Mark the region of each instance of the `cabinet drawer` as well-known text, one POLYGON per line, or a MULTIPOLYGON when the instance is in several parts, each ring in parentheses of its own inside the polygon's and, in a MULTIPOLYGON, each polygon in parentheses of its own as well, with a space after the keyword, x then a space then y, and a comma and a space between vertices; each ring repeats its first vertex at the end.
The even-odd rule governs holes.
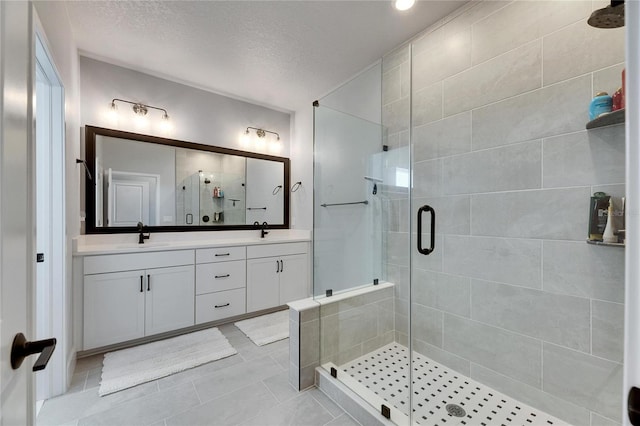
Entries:
POLYGON ((244 288, 246 284, 246 261, 240 260, 238 261, 224 262, 200 264, 196 265, 196 294, 201 294, 221 291, 239 288, 244 288))
POLYGON ((175 266, 192 265, 194 261, 194 250, 177 250, 175 251, 164 251, 144 253, 135 253, 89 256, 84 257, 84 275, 103 273, 144 269, 175 266))
POLYGON ((236 247, 226 247, 203 249, 196 249, 196 263, 222 262, 229 261, 242 260, 246 258, 246 248, 243 246, 236 247))
POLYGON ((308 242, 298 242, 296 243, 268 244, 261 245, 247 246, 247 258, 257 258, 281 256, 296 254, 308 253, 308 242))
POLYGON ((246 313, 245 304, 245 289, 243 288, 206 294, 196 296, 196 324, 204 323, 238 315, 246 313))

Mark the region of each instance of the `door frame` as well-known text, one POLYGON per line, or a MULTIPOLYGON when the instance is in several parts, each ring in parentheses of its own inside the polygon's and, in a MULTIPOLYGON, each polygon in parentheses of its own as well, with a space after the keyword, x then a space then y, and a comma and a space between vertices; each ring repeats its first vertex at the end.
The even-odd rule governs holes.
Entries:
MULTIPOLYGON (((49 171, 45 179, 50 183, 45 190, 50 192, 49 209, 49 229, 39 230, 35 226, 34 247, 38 247, 37 242, 38 231, 48 232, 50 240, 45 255, 45 264, 48 264, 49 282, 45 289, 40 289, 37 272, 34 277, 33 321, 35 326, 33 339, 56 337, 59 346, 52 356, 47 369, 36 375, 36 394, 42 391, 45 399, 62 394, 67 390, 66 351, 68 338, 65 325, 66 311, 70 308, 66 304, 67 300, 66 287, 66 267, 65 162, 65 101, 64 86, 47 45, 47 38, 34 11, 34 68, 33 85, 37 103, 36 78, 39 67, 49 83, 51 97, 48 112, 49 142, 49 171), (41 313, 45 321, 37 317, 41 313), (37 387, 46 387, 43 391, 37 387)), ((42 143, 37 136, 37 109, 34 109, 33 126, 33 194, 35 207, 33 221, 37 225, 38 203, 37 198, 38 184, 36 161, 38 146, 42 143)))

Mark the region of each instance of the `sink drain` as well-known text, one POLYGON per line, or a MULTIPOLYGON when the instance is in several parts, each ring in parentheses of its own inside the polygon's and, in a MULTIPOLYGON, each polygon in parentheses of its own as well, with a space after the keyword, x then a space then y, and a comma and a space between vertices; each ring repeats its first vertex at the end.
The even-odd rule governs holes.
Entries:
POLYGON ((448 413, 453 416, 458 417, 465 417, 466 413, 464 409, 458 405, 456 404, 447 404, 445 408, 448 413))

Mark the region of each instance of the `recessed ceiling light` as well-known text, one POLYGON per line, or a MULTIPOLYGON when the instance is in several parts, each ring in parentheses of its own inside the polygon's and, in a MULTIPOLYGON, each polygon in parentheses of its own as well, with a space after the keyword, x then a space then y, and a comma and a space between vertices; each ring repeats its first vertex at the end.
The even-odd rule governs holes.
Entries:
POLYGON ((410 9, 414 4, 416 0, 395 0, 395 4, 394 4, 396 8, 397 9, 402 11, 410 9))

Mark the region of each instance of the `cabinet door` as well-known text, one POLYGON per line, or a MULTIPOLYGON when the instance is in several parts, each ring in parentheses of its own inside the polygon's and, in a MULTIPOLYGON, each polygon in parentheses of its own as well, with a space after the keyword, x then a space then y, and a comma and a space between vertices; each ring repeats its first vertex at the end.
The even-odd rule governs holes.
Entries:
POLYGON ((279 304, 282 305, 292 301, 302 299, 308 297, 308 255, 304 254, 298 254, 300 255, 282 256, 282 268, 280 274, 280 295, 279 304))
POLYGON ((86 350, 133 339, 144 337, 145 303, 145 295, 143 285, 144 271, 129 271, 125 272, 109 273, 85 276, 84 281, 84 342, 83 349, 86 350))
POLYGON ((279 305, 279 262, 280 258, 263 258, 261 259, 251 259, 247 261, 247 312, 250 312, 277 306, 279 305))
POLYGON ((194 325, 195 321, 195 302, 194 265, 164 268, 150 269, 146 271, 144 290, 146 294, 145 311, 145 335, 151 335, 194 325))

